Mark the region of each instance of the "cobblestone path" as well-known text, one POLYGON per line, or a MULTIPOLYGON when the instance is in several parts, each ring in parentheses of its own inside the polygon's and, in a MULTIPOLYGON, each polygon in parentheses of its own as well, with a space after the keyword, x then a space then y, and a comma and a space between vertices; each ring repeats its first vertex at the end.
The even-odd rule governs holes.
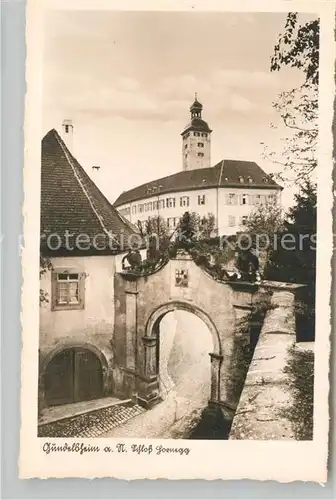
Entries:
POLYGON ((145 411, 141 406, 130 403, 126 404, 114 405, 109 407, 96 410, 77 416, 46 424, 43 424, 38 427, 38 437, 60 437, 93 438, 98 437, 105 433, 122 424, 145 411))

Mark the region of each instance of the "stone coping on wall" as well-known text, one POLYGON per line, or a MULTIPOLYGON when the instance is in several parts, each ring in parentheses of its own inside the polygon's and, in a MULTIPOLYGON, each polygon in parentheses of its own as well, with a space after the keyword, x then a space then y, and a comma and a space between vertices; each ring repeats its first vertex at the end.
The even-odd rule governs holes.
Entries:
POLYGON ((270 302, 275 307, 267 312, 254 353, 232 424, 229 439, 234 440, 295 440, 295 434, 286 411, 292 405, 293 397, 287 376, 284 370, 288 363, 291 348, 295 342, 295 291, 301 285, 279 287, 279 283, 271 281, 271 287, 275 289, 270 302))

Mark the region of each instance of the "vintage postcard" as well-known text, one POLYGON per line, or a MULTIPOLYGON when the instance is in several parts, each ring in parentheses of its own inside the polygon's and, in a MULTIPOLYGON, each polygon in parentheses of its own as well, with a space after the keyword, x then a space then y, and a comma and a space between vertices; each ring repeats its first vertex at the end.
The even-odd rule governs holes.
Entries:
POLYGON ((27 88, 25 129, 23 285, 22 294, 22 376, 20 477, 112 477, 126 479, 242 479, 325 482, 327 478, 330 315, 332 228, 332 134, 334 87, 334 6, 332 2, 218 2, 44 1, 30 0, 27 7, 27 88))

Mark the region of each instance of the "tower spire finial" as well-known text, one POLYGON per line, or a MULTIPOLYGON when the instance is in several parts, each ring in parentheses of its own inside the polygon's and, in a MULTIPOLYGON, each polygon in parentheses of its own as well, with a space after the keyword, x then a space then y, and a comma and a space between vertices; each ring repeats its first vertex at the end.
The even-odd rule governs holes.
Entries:
POLYGON ((195 92, 195 100, 197 100, 197 92, 195 92))

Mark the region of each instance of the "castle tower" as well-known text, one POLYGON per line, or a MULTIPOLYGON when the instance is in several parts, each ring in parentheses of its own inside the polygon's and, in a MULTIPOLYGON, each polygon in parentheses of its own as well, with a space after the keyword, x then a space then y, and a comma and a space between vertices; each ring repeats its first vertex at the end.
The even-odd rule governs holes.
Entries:
POLYGON ((202 168, 210 167, 211 155, 211 130, 206 122, 202 118, 202 111, 203 107, 197 98, 197 94, 195 94, 195 99, 190 108, 191 117, 190 121, 181 134, 182 136, 182 152, 183 170, 186 171, 202 168))
POLYGON ((73 148, 73 140, 74 128, 72 120, 68 119, 64 119, 62 125, 62 138, 67 146, 71 153, 74 153, 73 148))

